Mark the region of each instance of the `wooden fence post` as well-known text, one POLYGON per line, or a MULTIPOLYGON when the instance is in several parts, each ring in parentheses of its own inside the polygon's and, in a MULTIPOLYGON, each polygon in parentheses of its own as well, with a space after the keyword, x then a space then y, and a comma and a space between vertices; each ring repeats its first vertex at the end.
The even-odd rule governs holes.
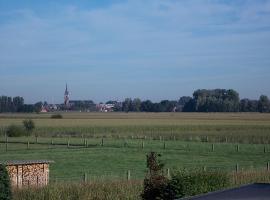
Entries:
POLYGON ((8 150, 8 137, 6 133, 6 146, 5 144, 6 148, 5 148, 7 152, 8 150))
POLYGON ((203 166, 203 171, 206 171, 206 166, 203 166))
POLYGON ((237 152, 239 152, 240 146, 239 148, 239 144, 237 144, 236 149, 237 152))
POLYGON ((131 177, 131 173, 129 169, 127 172, 127 180, 130 180, 131 177))
POLYGON ((70 139, 68 137, 67 144, 67 148, 69 148, 70 144, 70 139))
POLYGON ((30 147, 30 143, 28 139, 27 145, 27 149, 28 151, 30 147))
POLYGON ((170 170, 171 169, 167 168, 167 178, 170 178, 170 170))
POLYGON ((214 144, 212 144, 212 152, 214 152, 214 144))
POLYGON ((84 173, 84 181, 86 184, 87 180, 87 173, 84 173))
POLYGON ((166 144, 164 140, 163 145, 163 149, 166 149, 166 144))
POLYGON ((38 136, 36 136, 36 145, 38 142, 38 136))
POLYGON ((104 139, 102 138, 101 142, 101 146, 104 146, 104 139))
POLYGON ((125 138, 124 143, 124 147, 127 147, 127 140, 125 138))
POLYGON ((235 167, 236 172, 240 171, 239 170, 239 164, 237 163, 235 167))
POLYGON ((52 150, 54 142, 52 138, 51 140, 51 144, 49 144, 49 148, 51 148, 52 150))

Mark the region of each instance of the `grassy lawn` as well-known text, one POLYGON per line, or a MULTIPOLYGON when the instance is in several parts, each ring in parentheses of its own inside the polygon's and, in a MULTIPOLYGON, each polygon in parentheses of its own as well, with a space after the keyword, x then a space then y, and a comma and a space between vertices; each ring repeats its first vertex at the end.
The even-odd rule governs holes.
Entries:
POLYGON ((209 141, 214 142, 249 143, 270 143, 270 114, 250 113, 75 113, 61 113, 64 119, 50 119, 51 113, 41 114, 0 114, 0 135, 3 135, 6 127, 12 124, 21 124, 24 119, 30 118, 34 120, 36 127, 33 134, 45 137, 59 136, 86 137, 94 138, 99 137, 115 138, 122 137, 135 137, 140 138, 149 137, 157 139, 161 136, 167 139, 171 139, 174 137, 180 140, 191 141, 203 141, 207 136, 209 141))
MULTIPOLYGON (((233 171, 237 163, 239 164, 239 169, 253 169, 251 168, 261 169, 266 168, 266 164, 270 161, 269 157, 270 153, 270 146, 259 144, 240 144, 238 153, 236 144, 226 143, 214 143, 214 151, 212 151, 212 143, 174 141, 165 141, 165 150, 163 141, 155 140, 141 140, 135 139, 131 140, 115 139, 104 139, 104 146, 100 145, 101 139, 88 139, 88 148, 71 145, 75 144, 79 144, 83 145, 82 140, 77 138, 70 139, 70 148, 65 144, 66 140, 62 138, 54 138, 54 145, 51 145, 49 138, 39 138, 39 142, 43 143, 48 142, 48 144, 30 144, 30 149, 27 150, 27 144, 13 143, 8 144, 8 151, 5 153, 5 144, 1 142, 0 151, 0 160, 29 159, 47 159, 56 161, 51 166, 51 178, 56 178, 60 180, 72 179, 79 180, 86 172, 90 178, 125 178, 127 170, 130 170, 132 178, 137 179, 142 179, 146 171, 146 154, 151 151, 156 151, 162 155, 162 160, 165 164, 165 167, 172 169, 181 167, 194 168, 202 168, 205 166, 209 169, 213 169, 217 168, 222 170, 233 171), (65 145, 58 145, 62 142, 65 145), (267 149, 264 154, 264 147, 267 149), (144 145, 142 149, 142 141, 144 145)), ((27 141, 26 138, 17 138, 17 141, 27 141)))
POLYGON ((127 170, 130 170, 132 179, 142 179, 146 171, 146 154, 151 151, 160 153, 166 168, 174 169, 179 167, 196 168, 201 168, 205 166, 210 169, 217 168, 230 171, 234 170, 237 163, 239 164, 239 169, 249 169, 253 168, 264 169, 269 161, 270 149, 270 114, 250 113, 62 113, 64 119, 50 119, 51 113, 45 114, 0 114, 0 160, 27 159, 48 159, 56 161, 51 166, 51 178, 62 180, 70 179, 79 180, 86 172, 90 178, 125 178, 127 170), (21 124, 23 119, 32 118, 37 126, 33 134, 39 135, 37 145, 35 137, 9 138, 8 150, 6 153, 4 133, 6 127, 11 124, 21 124), (30 143, 30 149, 26 149, 28 139, 30 143), (236 151, 236 144, 239 144, 239 152, 236 151), (104 140, 104 146, 101 145, 102 136, 104 140), (84 148, 86 140, 88 148, 84 148), (214 143, 214 151, 211 150, 214 143), (165 139, 165 150, 163 139, 165 139))

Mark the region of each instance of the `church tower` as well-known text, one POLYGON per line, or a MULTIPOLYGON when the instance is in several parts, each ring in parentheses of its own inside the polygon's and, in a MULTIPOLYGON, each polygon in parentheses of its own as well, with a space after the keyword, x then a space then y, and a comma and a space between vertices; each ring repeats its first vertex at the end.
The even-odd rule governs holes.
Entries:
POLYGON ((64 95, 64 105, 67 107, 69 107, 69 93, 67 88, 67 84, 66 83, 66 87, 64 95))

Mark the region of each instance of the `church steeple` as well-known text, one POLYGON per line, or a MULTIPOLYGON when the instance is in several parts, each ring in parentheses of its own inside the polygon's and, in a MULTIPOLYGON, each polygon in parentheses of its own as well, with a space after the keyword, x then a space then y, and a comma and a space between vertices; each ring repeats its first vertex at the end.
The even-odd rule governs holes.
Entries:
POLYGON ((68 95, 67 83, 66 82, 66 86, 65 93, 63 94, 68 95))
POLYGON ((66 107, 69 107, 69 94, 67 86, 67 82, 66 85, 66 87, 64 95, 64 103, 66 107))

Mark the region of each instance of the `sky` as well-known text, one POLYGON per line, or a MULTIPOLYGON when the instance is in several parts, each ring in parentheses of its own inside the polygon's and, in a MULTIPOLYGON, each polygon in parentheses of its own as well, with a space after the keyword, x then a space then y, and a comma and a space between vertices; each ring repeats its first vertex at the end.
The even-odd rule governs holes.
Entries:
POLYGON ((47 101, 51 103, 62 103, 66 83, 71 94, 70 99, 90 99, 96 102, 104 102, 108 100, 122 100, 127 97, 149 99, 155 102, 165 99, 176 100, 183 96, 192 96, 194 90, 199 89, 232 88, 239 92, 241 98, 258 99, 261 94, 270 95, 270 0, 112 0, 45 0, 0 0, 0 95, 15 96, 23 96, 26 103, 34 103, 38 101, 47 101))

